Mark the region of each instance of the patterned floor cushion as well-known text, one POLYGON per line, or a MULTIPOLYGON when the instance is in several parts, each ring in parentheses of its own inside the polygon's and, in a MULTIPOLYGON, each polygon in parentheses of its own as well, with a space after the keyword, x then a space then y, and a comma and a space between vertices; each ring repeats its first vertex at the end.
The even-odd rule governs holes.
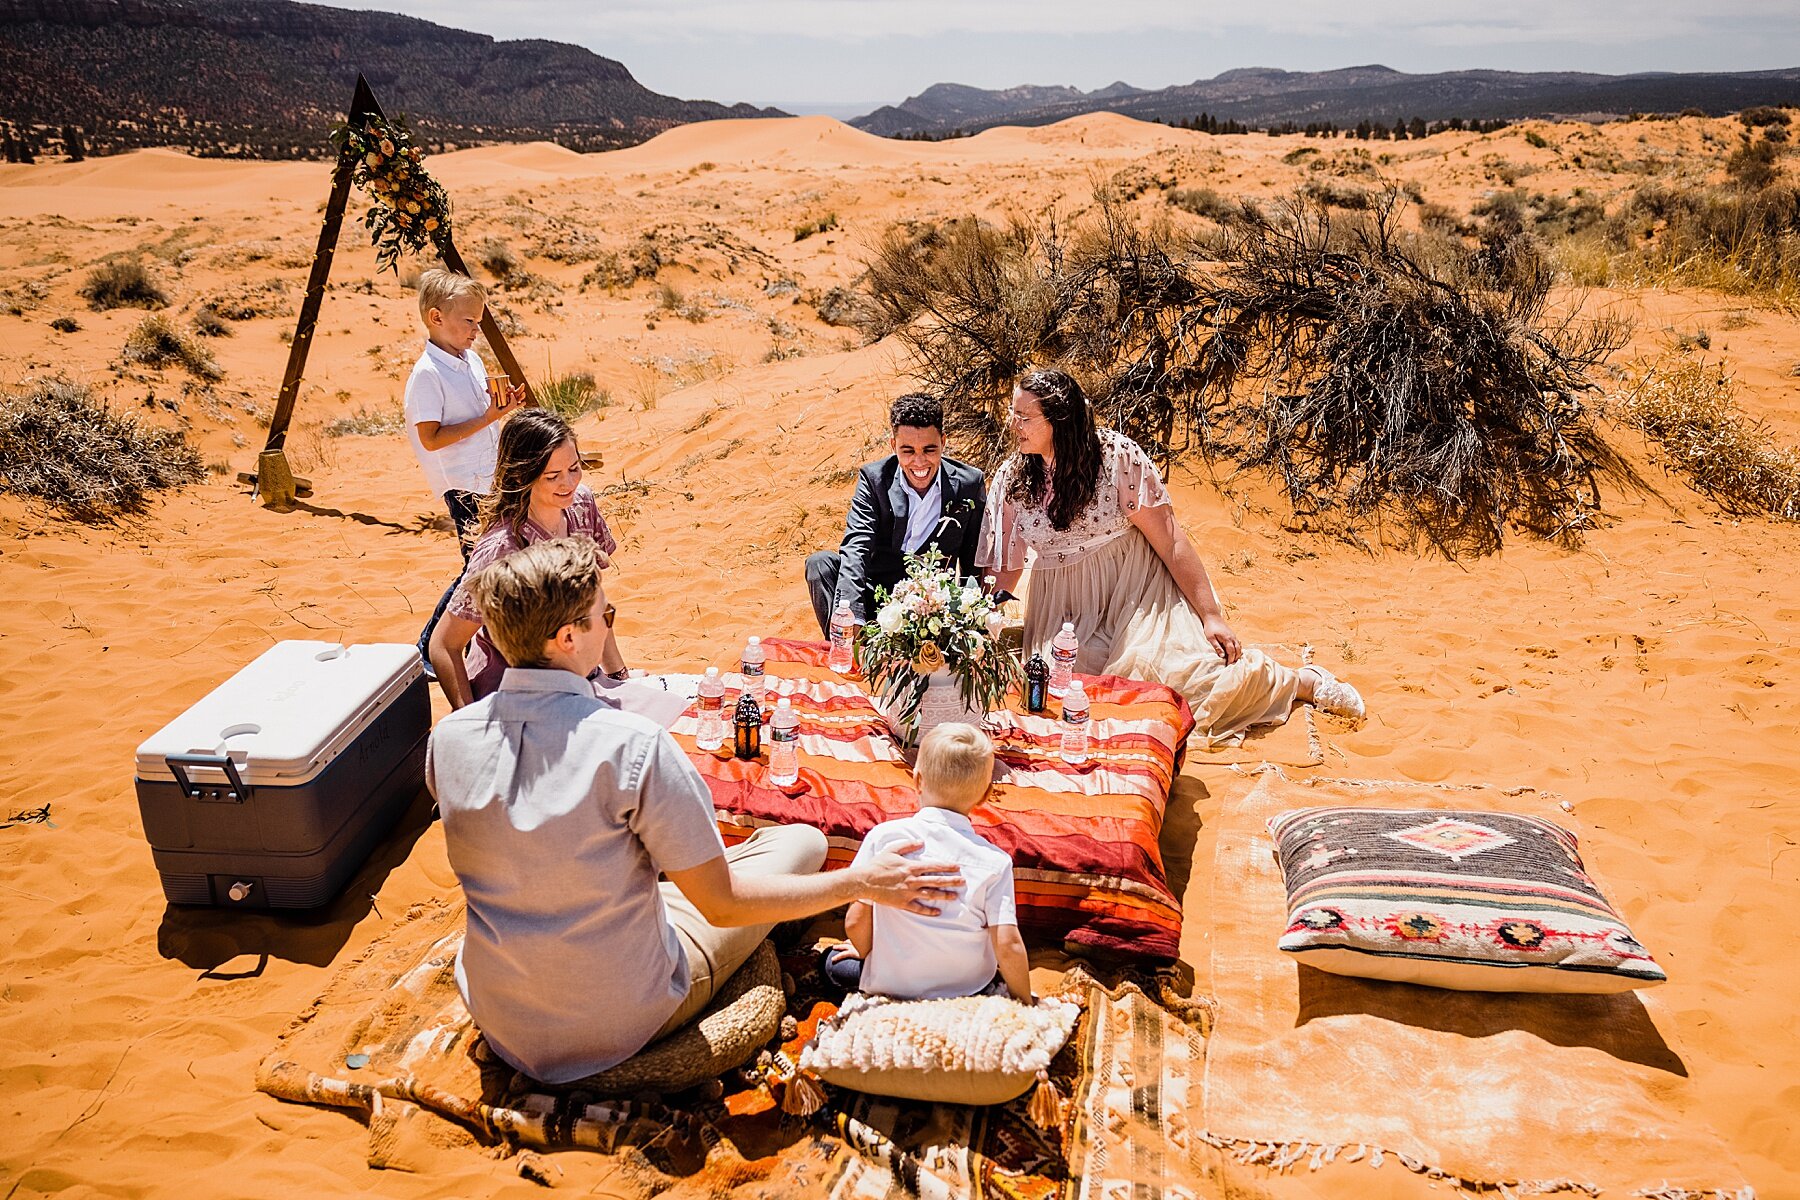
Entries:
POLYGON ((1326 807, 1289 811, 1269 822, 1287 891, 1288 926, 1278 945, 1305 964, 1333 973, 1463 990, 1609 994, 1663 983, 1667 977, 1585 873, 1574 834, 1544 820, 1490 812, 1326 807))

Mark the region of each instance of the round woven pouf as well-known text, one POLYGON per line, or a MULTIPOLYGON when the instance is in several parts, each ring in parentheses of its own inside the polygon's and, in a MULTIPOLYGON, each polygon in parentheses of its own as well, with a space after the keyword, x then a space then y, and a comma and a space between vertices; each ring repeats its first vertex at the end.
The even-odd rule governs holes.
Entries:
POLYGON ((626 1095, 642 1092, 670 1093, 696 1086, 746 1063, 778 1033, 786 1005, 778 959, 772 943, 764 941, 740 969, 733 974, 697 1019, 615 1067, 565 1086, 604 1095, 626 1095))

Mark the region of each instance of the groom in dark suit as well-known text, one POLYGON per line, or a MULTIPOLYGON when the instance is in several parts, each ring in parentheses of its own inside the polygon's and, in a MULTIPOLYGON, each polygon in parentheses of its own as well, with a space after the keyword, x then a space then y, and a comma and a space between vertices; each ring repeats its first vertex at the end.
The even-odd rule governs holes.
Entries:
POLYGON ((913 393, 899 397, 890 408, 893 455, 861 467, 839 551, 819 551, 806 558, 806 576, 820 630, 828 636, 833 611, 839 601, 847 602, 859 627, 874 620, 876 587, 891 589, 905 576, 904 555, 935 551, 951 561, 959 577, 976 577, 974 557, 985 509, 985 485, 982 471, 943 455, 942 404, 928 395, 913 393))

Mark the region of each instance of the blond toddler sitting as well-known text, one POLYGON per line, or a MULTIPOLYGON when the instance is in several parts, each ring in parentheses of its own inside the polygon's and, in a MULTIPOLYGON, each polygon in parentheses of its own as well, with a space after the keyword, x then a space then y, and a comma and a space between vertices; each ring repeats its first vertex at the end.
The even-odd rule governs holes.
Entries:
POLYGON ((977 727, 947 722, 930 731, 921 743, 914 775, 921 795, 918 813, 877 825, 863 840, 852 867, 896 845, 923 844, 912 856, 957 865, 965 882, 961 894, 930 916, 859 901, 849 905, 845 921, 849 944, 829 947, 822 958, 826 977, 838 986, 903 999, 934 999, 975 995, 991 988, 997 972, 1014 999, 1032 1003, 1028 960, 1015 915, 1013 866, 1009 856, 976 833, 968 814, 991 793, 994 755, 991 742, 977 727))

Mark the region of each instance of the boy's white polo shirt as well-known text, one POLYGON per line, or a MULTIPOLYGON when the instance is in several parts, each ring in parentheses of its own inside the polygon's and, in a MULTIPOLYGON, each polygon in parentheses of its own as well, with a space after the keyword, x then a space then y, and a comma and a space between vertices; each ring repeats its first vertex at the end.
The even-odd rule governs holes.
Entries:
POLYGON ((445 427, 480 417, 488 409, 487 375, 479 357, 471 347, 458 358, 428 341, 412 372, 405 390, 405 416, 407 437, 435 495, 457 490, 486 495, 492 488, 499 437, 498 423, 488 425, 472 435, 438 451, 428 451, 419 440, 417 424, 434 421, 445 427))
POLYGON ((887 905, 875 905, 871 946, 862 970, 860 990, 907 999, 931 999, 974 995, 990 984, 998 967, 989 931, 991 926, 1016 925, 1013 867, 1010 857, 977 834, 967 816, 947 809, 927 807, 913 815, 877 825, 863 840, 854 862, 859 863, 896 844, 922 841, 925 848, 908 857, 921 861, 954 864, 962 871, 963 887, 957 898, 942 902, 939 914, 928 917, 887 905))

